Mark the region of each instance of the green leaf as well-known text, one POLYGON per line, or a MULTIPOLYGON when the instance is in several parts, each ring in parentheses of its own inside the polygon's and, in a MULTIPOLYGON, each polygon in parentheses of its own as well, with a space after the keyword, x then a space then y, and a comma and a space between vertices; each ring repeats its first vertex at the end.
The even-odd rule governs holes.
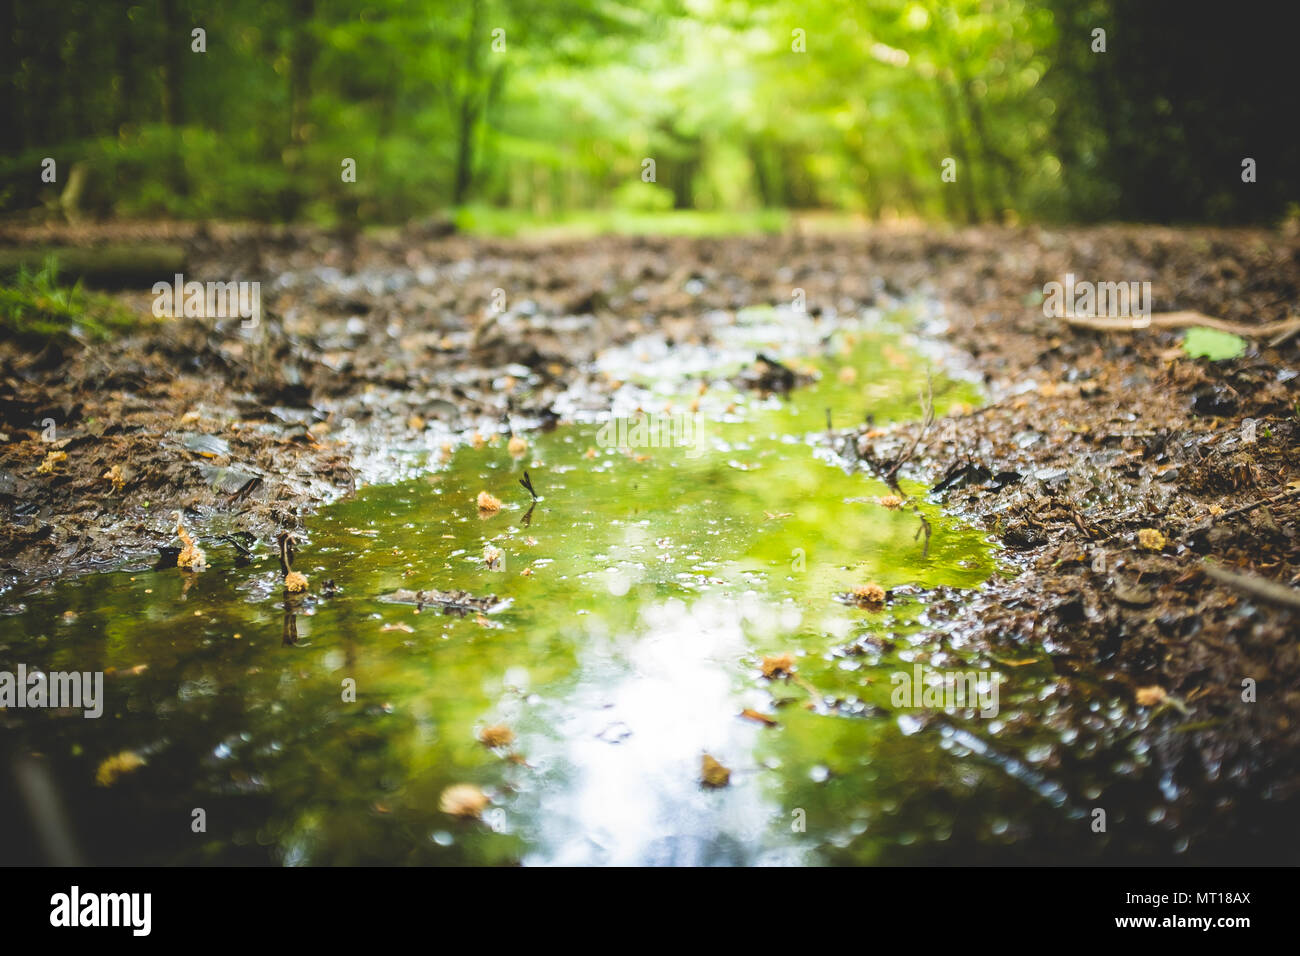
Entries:
POLYGON ((1213 361, 1219 361, 1242 357, 1247 347, 1246 340, 1234 334, 1205 327, 1196 326, 1188 329, 1183 344, 1185 352, 1192 358, 1203 357, 1213 361))

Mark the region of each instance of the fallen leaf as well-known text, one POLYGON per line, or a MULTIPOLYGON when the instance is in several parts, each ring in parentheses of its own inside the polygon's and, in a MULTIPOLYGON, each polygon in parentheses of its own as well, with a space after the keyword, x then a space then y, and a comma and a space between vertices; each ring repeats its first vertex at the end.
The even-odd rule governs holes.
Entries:
POLYGON ((705 753, 702 758, 701 773, 701 782, 704 786, 712 788, 721 788, 728 785, 731 771, 710 755, 705 753))
POLYGON ((468 819, 479 819, 483 811, 490 803, 489 798, 474 784, 453 784, 442 792, 439 807, 441 811, 450 815, 468 819))
POLYGON ((1139 688, 1136 692, 1136 701, 1139 706, 1146 707, 1150 707, 1155 706, 1163 702, 1167 698, 1167 693, 1161 686, 1149 686, 1151 687, 1139 688))
POLYGON ((480 743, 490 748, 504 747, 509 745, 516 739, 513 732, 507 725, 502 724, 485 727, 479 732, 478 739, 480 743))
POLYGON ((109 481, 114 492, 120 492, 125 485, 125 479, 120 465, 115 464, 107 471, 102 476, 102 478, 109 481))
POLYGON ((96 773, 96 782, 99 786, 108 787, 113 785, 120 776, 134 771, 145 765, 146 760, 134 751, 125 750, 104 760, 99 766, 96 773))
POLYGON ((1139 530, 1137 534, 1138 546, 1144 550, 1158 552, 1164 549, 1168 543, 1166 536, 1157 529, 1145 528, 1139 530))
POLYGON ((769 727, 778 725, 778 721, 768 715, 763 714, 750 708, 745 708, 741 713, 742 717, 762 724, 769 727))
POLYGON ((67 460, 68 456, 66 452, 58 451, 54 451, 48 453, 43 461, 37 470, 39 474, 52 474, 56 465, 67 460))
POLYGON ((991 659, 1004 666, 1013 667, 1018 667, 1027 666, 1038 662, 1038 658, 1033 658, 1014 660, 998 658, 990 655, 991 659))
POLYGON ((795 660, 793 655, 789 653, 780 653, 782 654, 764 656, 761 663, 761 669, 763 676, 769 679, 788 676, 794 672, 795 666, 795 660))
POLYGON ((887 595, 885 589, 876 583, 869 583, 854 588, 851 594, 855 602, 862 606, 874 609, 882 608, 887 595))

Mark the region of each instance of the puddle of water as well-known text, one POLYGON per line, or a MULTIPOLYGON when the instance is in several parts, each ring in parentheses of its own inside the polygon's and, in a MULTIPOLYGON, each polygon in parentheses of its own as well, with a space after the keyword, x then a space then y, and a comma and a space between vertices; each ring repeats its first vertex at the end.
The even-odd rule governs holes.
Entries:
MULTIPOLYGON (((342 594, 286 600, 272 555, 240 568, 219 544, 205 572, 126 570, 86 577, 25 598, 27 612, 1 620, 0 669, 105 670, 106 707, 99 720, 14 708, 0 714, 13 748, 43 754, 85 857, 121 863, 846 863, 1039 858, 1045 833, 1056 850, 1086 838, 1075 809, 1022 758, 998 756, 997 724, 960 707, 922 732, 921 710, 893 706, 891 674, 927 665, 964 668, 957 648, 919 636, 931 587, 973 587, 993 573, 995 557, 982 535, 951 520, 929 501, 894 511, 877 502, 889 489, 818 456, 827 407, 841 420, 913 418, 925 364, 891 336, 832 337, 818 362, 822 380, 785 398, 762 398, 716 383, 703 394, 668 394, 648 358, 625 350, 605 371, 638 381, 621 401, 672 401, 679 417, 700 400, 693 447, 609 447, 610 430, 590 422, 530 435, 526 455, 512 457, 503 441, 463 449, 409 481, 369 488, 313 518, 296 562, 316 591, 331 578, 342 594), (378 599, 397 589, 465 590, 510 601, 496 613, 456 615, 378 599), (479 822, 456 819, 438 809, 444 789, 459 782, 478 785, 493 801, 479 822), (870 581, 898 591, 885 609, 870 611, 832 599, 870 581), (128 750, 145 762, 105 787, 94 782, 104 760, 128 750), (707 752, 732 771, 726 788, 700 786, 701 759, 707 752), (764 655, 793 654, 797 676, 768 680, 760 671, 764 655), (492 751, 476 740, 481 729, 502 723, 515 733, 513 745, 492 751), (474 502, 481 490, 505 501, 499 513, 481 517, 474 502), (518 481, 526 469, 541 499, 533 505, 518 481), (774 727, 739 716, 746 708, 770 718, 774 727), (203 809, 207 831, 194 833, 195 809, 203 809), (343 700, 347 681, 355 682, 356 703, 343 700)), ((1051 670, 1019 667, 1000 688, 1001 722, 1039 701, 1051 670)), ((939 410, 976 399, 971 386, 936 377, 939 410)), ((1021 734, 1017 754, 1042 744, 1021 734)))

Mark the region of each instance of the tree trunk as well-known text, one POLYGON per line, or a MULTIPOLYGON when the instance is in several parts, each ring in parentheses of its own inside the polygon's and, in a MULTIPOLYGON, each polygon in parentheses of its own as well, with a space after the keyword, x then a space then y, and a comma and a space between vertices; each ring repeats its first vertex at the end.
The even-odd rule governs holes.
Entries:
POLYGON ((473 180, 473 141, 479 114, 478 87, 480 68, 480 27, 482 8, 481 0, 473 0, 470 9, 470 16, 465 46, 465 76, 457 112, 457 141, 456 164, 452 198, 452 205, 460 206, 469 196, 473 180))
POLYGON ((965 206, 965 219, 972 225, 980 220, 971 153, 962 126, 960 113, 952 90, 947 79, 941 77, 937 80, 947 122, 949 143, 959 163, 956 176, 956 184, 965 206))
POLYGON ((174 128, 183 124, 183 106, 181 92, 182 57, 188 47, 189 34, 181 22, 176 0, 161 0, 160 9, 163 32, 163 41, 160 62, 162 81, 162 95, 163 119, 174 128))

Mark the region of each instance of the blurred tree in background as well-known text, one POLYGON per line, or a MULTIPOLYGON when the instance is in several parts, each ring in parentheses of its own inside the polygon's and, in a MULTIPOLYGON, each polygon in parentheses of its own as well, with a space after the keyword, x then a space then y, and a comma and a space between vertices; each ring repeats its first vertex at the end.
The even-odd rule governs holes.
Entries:
POLYGON ((896 0, 549 0, 533 4, 491 0, 225 0, 13 0, 0 6, 0 130, 0 211, 18 213, 388 222, 466 205, 546 217, 577 209, 656 210, 835 209, 876 217, 916 215, 970 222, 1004 218, 1271 221, 1296 213, 1300 164, 1287 31, 1267 5, 1240 4, 1207 12, 1165 0, 959 0, 941 4, 896 0), (57 160, 57 182, 40 181, 45 156, 57 160), (1242 183, 1242 159, 1256 160, 1258 182, 1242 183), (340 176, 344 158, 356 161, 355 184, 340 176), (206 52, 195 52, 194 29, 205 30, 206 52), (955 182, 940 176, 947 159, 955 160, 955 182))

